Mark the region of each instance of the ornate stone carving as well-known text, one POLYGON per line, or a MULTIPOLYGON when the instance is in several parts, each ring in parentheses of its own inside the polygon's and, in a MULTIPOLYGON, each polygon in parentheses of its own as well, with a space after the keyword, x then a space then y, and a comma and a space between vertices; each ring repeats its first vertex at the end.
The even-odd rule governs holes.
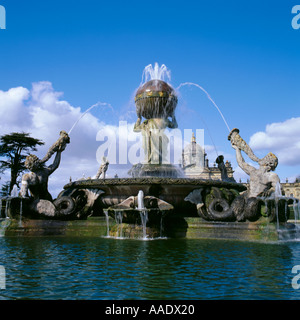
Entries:
MULTIPOLYGON (((144 165, 160 165, 169 163, 167 157, 169 140, 164 130, 167 128, 173 129, 178 127, 175 115, 175 110, 177 103, 177 97, 174 89, 164 81, 155 79, 147 82, 138 89, 135 98, 137 116, 138 118, 134 127, 134 132, 141 132, 143 139, 143 147, 145 155, 144 165), (143 123, 142 121, 142 116, 146 119, 143 123)), ((146 175, 142 167, 140 172, 141 176, 146 175)), ((164 171, 157 167, 156 167, 151 171, 164 171)))
POLYGON ((51 158, 54 153, 59 151, 61 152, 65 150, 66 146, 66 145, 70 143, 70 138, 67 132, 62 130, 60 133, 60 138, 51 146, 46 155, 43 159, 40 160, 41 163, 45 163, 46 162, 51 158))
POLYGON ((38 214, 48 217, 55 217, 59 212, 53 203, 52 197, 48 190, 48 181, 49 177, 59 166, 61 158, 61 152, 65 150, 66 146, 70 141, 68 134, 64 131, 60 131, 60 137, 51 147, 44 158, 40 160, 36 155, 30 155, 26 157, 25 166, 30 172, 23 175, 22 178, 22 184, 20 192, 20 197, 29 198, 33 200, 29 207, 38 214), (47 166, 45 164, 52 156, 55 152, 56 154, 55 159, 51 165, 47 166))
POLYGON ((238 129, 233 129, 228 138, 231 142, 232 147, 236 150, 236 157, 239 167, 246 173, 250 176, 249 189, 247 194, 248 198, 261 196, 265 197, 270 196, 271 193, 275 192, 277 184, 280 184, 280 180, 277 174, 273 172, 276 168, 278 164, 278 160, 276 156, 272 153, 267 154, 264 158, 260 159, 256 157, 251 149, 244 140, 240 137, 238 129), (251 159, 259 164, 259 168, 258 169, 246 163, 242 155, 241 151, 244 151, 251 159))

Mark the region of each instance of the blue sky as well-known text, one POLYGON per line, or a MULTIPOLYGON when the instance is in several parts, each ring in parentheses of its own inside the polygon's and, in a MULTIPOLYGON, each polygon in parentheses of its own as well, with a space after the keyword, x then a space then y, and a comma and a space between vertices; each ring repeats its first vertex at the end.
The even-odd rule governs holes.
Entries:
MULTIPOLYGON (((19 106, 18 112, 40 102, 39 98, 33 97, 35 90, 44 90, 60 101, 64 101, 81 113, 99 101, 111 104, 114 111, 95 108, 90 113, 103 125, 118 126, 119 117, 134 123, 135 117, 125 119, 129 111, 134 111, 132 97, 141 80, 144 67, 151 63, 165 64, 172 72, 171 84, 176 87, 183 82, 194 82, 204 87, 222 111, 230 127, 238 127, 244 140, 253 142, 252 147, 260 157, 271 151, 280 156, 277 171, 281 179, 292 178, 300 174, 300 144, 300 123, 299 116, 300 30, 295 30, 291 27, 292 7, 300 2, 283 0, 279 1, 151 1, 72 1, 60 0, 28 1, 0 0, 7 13, 7 30, 0 30, 0 90, 3 94, 13 88, 24 88, 15 91, 13 108, 19 106), (49 85, 32 87, 34 83, 45 83, 49 85), (275 135, 280 132, 280 138, 275 135), (63 93, 60 97, 57 92, 63 93)), ((186 87, 180 91, 181 95, 177 110, 177 116, 180 128, 204 128, 203 120, 218 150, 236 166, 233 150, 227 140, 228 131, 217 111, 204 94, 199 89, 186 87)), ((74 132, 70 154, 66 153, 69 165, 84 153, 83 146, 89 142, 74 132)), ((47 137, 47 125, 44 118, 43 125, 37 125, 31 130, 30 123, 21 125, 25 118, 19 120, 19 128, 39 134, 47 143, 56 136, 47 137)), ((18 121, 2 118, 0 134, 7 133, 10 129, 18 129, 18 121)), ((210 137, 206 133, 205 145, 213 145, 210 137)), ((7 105, 3 102, 0 106, 3 112, 7 105)), ((81 175, 80 169, 74 164, 74 169, 81 175)), ((60 117, 63 126, 64 122, 63 111, 60 117)), ((88 137, 96 142, 92 132, 88 137)), ((59 172, 54 182, 60 181, 59 172)), ((92 155, 96 170, 98 164, 92 155)), ((50 120, 48 128, 55 126, 50 120)), ((60 110, 53 107, 57 116, 60 110)))

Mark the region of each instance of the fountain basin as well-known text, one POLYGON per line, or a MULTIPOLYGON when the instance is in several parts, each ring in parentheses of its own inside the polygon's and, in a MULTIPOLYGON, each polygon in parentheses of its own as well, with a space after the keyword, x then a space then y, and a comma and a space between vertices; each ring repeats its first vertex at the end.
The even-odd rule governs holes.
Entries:
POLYGON ((103 192, 99 198, 100 206, 104 209, 119 204, 124 201, 129 197, 137 195, 140 190, 142 190, 145 196, 151 196, 156 197, 170 204, 174 207, 174 212, 180 213, 192 216, 197 216, 197 210, 195 205, 185 200, 185 199, 193 190, 201 188, 204 189, 209 189, 213 187, 241 192, 247 189, 243 184, 219 181, 204 180, 183 178, 124 178, 120 179, 105 179, 97 180, 93 179, 76 181, 68 184, 64 186, 64 189, 58 197, 67 196, 80 189, 101 189, 103 192))
MULTIPOLYGON (((183 218, 175 217, 166 221, 170 223, 167 230, 164 230, 163 235, 168 238, 203 239, 235 240, 265 242, 275 242, 283 240, 290 240, 299 239, 300 229, 293 223, 279 223, 279 230, 275 224, 264 221, 259 221, 254 223, 244 222, 237 223, 231 222, 212 222, 204 221, 200 218, 192 217, 183 218)), ((43 236, 82 237, 107 237, 107 223, 105 217, 90 217, 85 220, 70 221, 50 220, 40 220, 23 218, 21 224, 18 219, 0 219, 0 236, 11 237, 39 237, 43 236)), ((142 226, 138 225, 122 223, 122 233, 124 238, 137 239, 141 239, 143 235, 142 226)), ((109 226, 110 224, 109 237, 115 237, 118 235, 118 226, 113 218, 109 218, 109 226)), ((147 227, 147 235, 150 238, 160 237, 160 229, 155 229, 147 227)))
POLYGON ((184 174, 180 168, 174 165, 170 164, 150 164, 146 163, 148 164, 139 164, 133 165, 133 166, 128 173, 133 176, 131 177, 138 178, 150 178, 154 177, 159 178, 178 178, 183 177, 184 174))

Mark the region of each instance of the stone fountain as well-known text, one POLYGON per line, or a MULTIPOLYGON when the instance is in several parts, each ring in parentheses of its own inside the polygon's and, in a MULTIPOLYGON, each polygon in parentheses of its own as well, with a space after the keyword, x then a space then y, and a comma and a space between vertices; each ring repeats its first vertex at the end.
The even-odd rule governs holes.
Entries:
MULTIPOLYGON (((22 232, 30 225, 42 225, 45 230, 57 227, 60 233, 67 234, 66 228, 80 234, 92 234, 86 230, 98 227, 98 231, 104 229, 102 236, 135 238, 172 237, 236 239, 253 240, 277 240, 281 238, 295 236, 297 229, 294 224, 289 223, 290 205, 295 200, 281 196, 279 177, 274 172, 279 160, 271 153, 262 159, 257 158, 246 142, 241 137, 238 129, 233 129, 227 138, 235 150, 238 164, 250 177, 249 189, 244 185, 228 179, 223 161, 223 156, 219 156, 216 161, 221 172, 222 181, 185 178, 179 167, 166 162, 166 152, 169 141, 165 132, 166 128, 174 129, 178 126, 175 114, 178 98, 175 90, 169 83, 154 76, 139 87, 135 96, 137 119, 134 128, 135 132, 142 134, 145 157, 144 162, 135 164, 129 173, 132 177, 124 178, 106 179, 105 174, 109 164, 105 156, 95 179, 80 180, 68 183, 54 201, 47 189, 48 177, 59 165, 61 154, 70 140, 68 134, 62 131, 58 140, 49 150, 46 156, 41 160, 34 156, 29 156, 26 163, 30 173, 23 176, 20 196, 24 221, 22 232), (242 151, 259 164, 259 169, 248 165, 243 158, 242 151), (56 156, 52 165, 48 167, 44 165, 56 152, 56 156), (105 223, 105 227, 99 228, 99 220, 105 223)), ((15 205, 15 214, 19 214, 18 209, 15 205)))

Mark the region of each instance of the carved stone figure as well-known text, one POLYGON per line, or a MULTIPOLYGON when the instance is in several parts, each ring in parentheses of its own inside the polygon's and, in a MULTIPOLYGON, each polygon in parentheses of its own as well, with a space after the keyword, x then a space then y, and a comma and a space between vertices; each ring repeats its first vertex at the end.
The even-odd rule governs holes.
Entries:
POLYGON ((107 168, 108 170, 109 162, 106 157, 103 157, 102 159, 102 163, 96 175, 95 179, 99 179, 101 177, 103 179, 105 179, 107 168))
POLYGON ((167 149, 169 140, 164 132, 166 128, 177 128, 178 126, 175 116, 175 111, 177 103, 177 98, 175 90, 167 83, 161 80, 153 79, 140 86, 136 93, 135 100, 137 116, 138 118, 134 127, 134 132, 141 132, 143 137, 143 147, 145 154, 145 164, 161 164, 167 162, 167 149), (143 123, 142 121, 142 116, 146 119, 143 123))
POLYGON ((164 133, 166 128, 177 128, 178 125, 174 114, 171 119, 165 118, 156 118, 148 119, 141 123, 141 119, 139 117, 134 127, 134 132, 141 132, 143 137, 143 147, 145 154, 145 163, 160 164, 166 162, 167 153, 167 149, 169 140, 165 133, 164 133))
POLYGON ((239 134, 239 129, 235 128, 234 129, 233 128, 229 134, 228 139, 231 142, 232 146, 234 145, 239 147, 239 149, 245 152, 253 161, 258 162, 260 159, 254 154, 252 150, 249 146, 242 138, 239 134))
POLYGON ((61 152, 65 150, 66 144, 70 142, 69 135, 64 131, 60 131, 60 137, 52 146, 48 151, 46 156, 41 160, 35 155, 31 155, 27 156, 25 163, 25 167, 32 172, 23 175, 22 180, 22 184, 20 194, 23 197, 29 197, 29 190, 30 194, 35 200, 40 199, 52 201, 52 197, 48 191, 48 179, 51 174, 57 169, 60 163, 61 157, 61 152), (52 165, 48 166, 45 165, 45 162, 48 161, 56 151, 56 155, 52 165))
POLYGON ((276 186, 281 182, 277 174, 273 172, 276 168, 278 164, 278 158, 272 153, 267 154, 264 158, 260 159, 256 157, 251 149, 241 137, 240 137, 238 129, 233 129, 228 138, 231 142, 232 147, 236 150, 236 157, 239 167, 246 173, 250 176, 249 186, 249 190, 247 194, 248 198, 262 196, 267 197, 276 190, 276 186), (249 155, 252 160, 256 161, 259 165, 258 169, 246 163, 242 155, 241 150, 245 151, 249 155))
MULTIPOLYGON (((205 220, 212 221, 256 221, 262 217, 266 218, 271 222, 278 221, 286 222, 289 216, 288 203, 287 199, 278 198, 278 187, 280 187, 280 180, 277 174, 273 172, 276 168, 278 164, 278 159, 274 154, 270 153, 261 159, 258 158, 244 140, 240 137, 238 129, 233 129, 228 138, 231 142, 232 147, 236 150, 236 158, 239 166, 250 176, 249 189, 241 194, 235 190, 229 187, 219 188, 215 187, 199 188, 192 191, 184 200, 196 204, 198 215, 205 220), (242 155, 243 150, 251 159, 259 164, 259 169, 246 163, 242 155)), ((216 161, 221 172, 223 181, 227 181, 226 167, 223 156, 219 156, 216 161)))
POLYGON ((26 168, 32 172, 23 175, 22 180, 22 184, 20 194, 23 197, 29 197, 29 190, 31 196, 35 199, 42 199, 52 201, 52 197, 48 190, 48 179, 51 174, 57 169, 60 163, 61 157, 61 151, 57 151, 56 157, 55 158, 53 164, 47 167, 43 164, 37 156, 32 155, 27 156, 25 163, 26 168))
POLYGON ((225 164, 224 161, 224 157, 225 156, 221 155, 217 157, 216 162, 220 171, 221 171, 221 180, 223 181, 230 182, 234 182, 236 181, 232 178, 229 178, 227 173, 227 169, 225 164))
POLYGON ((253 197, 262 196, 267 197, 271 195, 276 190, 276 186, 281 182, 277 174, 273 172, 278 164, 278 160, 276 156, 270 153, 265 157, 259 161, 259 167, 258 169, 246 163, 242 156, 240 149, 234 147, 236 150, 236 155, 239 166, 250 176, 249 189, 249 197, 253 197))
POLYGON ((51 147, 44 158, 40 160, 41 163, 45 163, 46 162, 50 159, 55 152, 59 151, 61 152, 65 150, 66 146, 66 144, 68 144, 70 143, 70 139, 68 133, 64 131, 61 131, 60 133, 60 137, 51 147))

